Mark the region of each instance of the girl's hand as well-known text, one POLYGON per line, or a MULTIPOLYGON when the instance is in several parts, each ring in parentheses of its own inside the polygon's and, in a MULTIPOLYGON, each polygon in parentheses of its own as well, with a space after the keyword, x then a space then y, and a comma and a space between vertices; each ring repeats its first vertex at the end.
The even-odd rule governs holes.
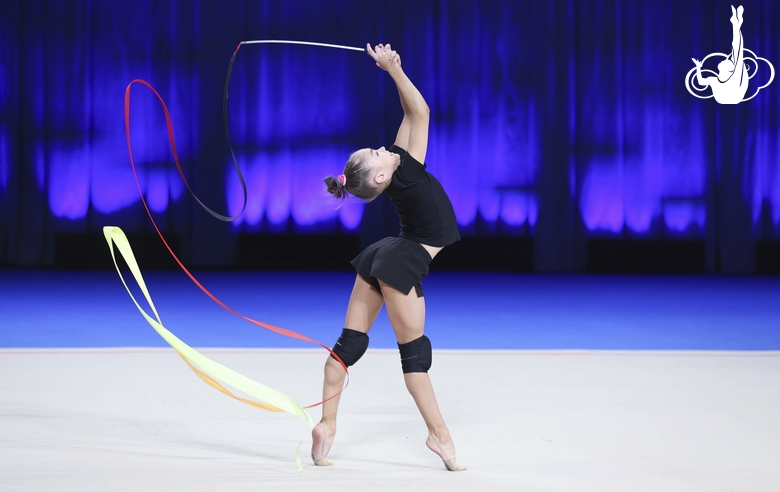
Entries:
POLYGON ((386 71, 389 71, 393 69, 400 68, 401 64, 400 56, 393 50, 389 44, 388 45, 378 44, 373 50, 369 43, 367 44, 366 51, 376 63, 376 65, 386 71))

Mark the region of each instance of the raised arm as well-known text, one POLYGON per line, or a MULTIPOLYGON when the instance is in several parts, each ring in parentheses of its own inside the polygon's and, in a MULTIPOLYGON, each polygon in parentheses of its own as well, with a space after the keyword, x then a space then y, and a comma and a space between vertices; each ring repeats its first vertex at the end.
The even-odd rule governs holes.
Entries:
POLYGON ((710 77, 706 78, 707 79, 703 78, 701 71, 702 62, 692 57, 692 59, 696 66, 696 73, 697 83, 702 87, 710 85, 710 77))
POLYGON ((396 84, 404 113, 404 117, 396 137, 396 145, 403 148, 420 163, 424 163, 427 151, 428 131, 430 110, 422 95, 406 75, 401 66, 400 57, 388 45, 386 50, 383 45, 377 45, 375 49, 367 44, 367 51, 379 67, 387 71, 396 84))

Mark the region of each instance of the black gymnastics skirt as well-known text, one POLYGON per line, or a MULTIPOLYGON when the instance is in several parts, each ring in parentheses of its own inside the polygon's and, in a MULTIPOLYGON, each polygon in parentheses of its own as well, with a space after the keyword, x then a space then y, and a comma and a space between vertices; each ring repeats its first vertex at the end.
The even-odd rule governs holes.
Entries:
POLYGON ((362 278, 371 285, 381 294, 379 280, 385 283, 404 294, 409 294, 414 286, 418 297, 423 297, 422 280, 428 273, 431 256, 422 245, 414 241, 400 237, 388 237, 371 245, 361 252, 351 263, 362 278))

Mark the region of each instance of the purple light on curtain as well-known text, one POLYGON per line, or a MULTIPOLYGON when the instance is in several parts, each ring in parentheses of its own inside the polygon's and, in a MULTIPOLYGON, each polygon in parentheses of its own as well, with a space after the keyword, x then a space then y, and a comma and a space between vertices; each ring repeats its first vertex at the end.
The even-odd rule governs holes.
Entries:
POLYGON ((92 158, 90 169, 90 188, 89 192, 91 205, 95 210, 104 214, 110 214, 139 201, 139 193, 132 172, 127 152, 126 146, 121 145, 121 136, 117 135, 116 140, 108 138, 94 142, 91 154, 92 158))
POLYGON ((50 210, 55 216, 74 220, 85 216, 89 206, 89 149, 62 149, 50 145, 50 160, 48 164, 48 194, 50 210))
MULTIPOLYGON (((492 224, 501 218, 511 225, 519 225, 532 217, 527 211, 536 208, 536 198, 518 197, 512 191, 498 191, 497 186, 533 187, 538 169, 538 136, 535 131, 535 117, 531 112, 520 128, 511 126, 499 116, 494 120, 487 120, 478 125, 474 122, 480 121, 477 116, 464 117, 463 120, 474 123, 466 128, 458 123, 440 130, 432 129, 427 160, 429 171, 441 181, 451 199, 458 223, 463 227, 472 224, 478 215, 492 224)), ((535 224, 536 212, 532 218, 535 224)))
MULTIPOLYGON (((327 147, 314 150, 305 150, 291 153, 288 166, 297 170, 292 176, 292 216, 297 225, 312 225, 318 222, 334 217, 337 213, 337 204, 327 192, 323 181, 324 177, 329 174, 333 167, 332 163, 343 163, 353 150, 345 147, 327 147)), ((351 214, 362 213, 362 208, 351 208, 351 214)), ((345 212, 348 217, 350 212, 345 212)))
MULTIPOLYGON (((251 225, 258 224, 262 219, 265 206, 266 188, 266 168, 264 155, 260 154, 248 159, 245 155, 237 155, 237 161, 242 171, 247 189, 247 201, 244 213, 232 223, 237 226, 245 222, 251 225)), ((230 216, 235 216, 240 212, 243 201, 243 191, 232 161, 226 167, 227 171, 226 178, 226 195, 228 212, 230 216)))
MULTIPOLYGON (((140 198, 125 147, 114 145, 110 142, 100 142, 93 147, 91 166, 88 161, 82 164, 85 169, 90 169, 89 180, 90 187, 89 192, 92 207, 101 213, 109 214, 139 202, 140 198)), ((138 165, 137 171, 140 186, 151 211, 158 213, 164 212, 171 201, 178 201, 184 194, 185 186, 172 160, 160 163, 159 167, 151 169, 138 165)))
MULTIPOLYGON (((774 199, 771 204, 771 213, 772 221, 774 225, 780 225, 780 196, 777 196, 780 192, 776 192, 778 193, 773 197, 774 199)), ((776 190, 780 188, 780 182, 776 184, 776 190)), ((775 179, 778 181, 780 181, 780 177, 775 179)))
POLYGON ((178 201, 182 196, 184 192, 185 186, 179 175, 177 170, 171 169, 168 173, 167 181, 169 185, 168 193, 171 200, 174 201, 178 201))
MULTIPOLYGON (((290 220, 304 230, 329 229, 335 217, 348 229, 356 229, 362 216, 362 205, 358 203, 339 207, 325 191, 323 177, 339 173, 347 158, 355 149, 344 143, 345 137, 354 133, 360 110, 355 83, 368 83, 366 79, 352 76, 350 70, 360 61, 354 53, 319 48, 282 45, 259 45, 244 47, 231 79, 230 118, 231 135, 239 156, 239 164, 245 174, 248 196, 246 213, 233 224, 251 230, 286 231, 290 220), (316 74, 316 83, 312 83, 312 74, 316 74)), ((236 214, 240 209, 242 197, 239 183, 231 162, 225 189, 229 213, 236 214)))
POLYGON ((516 27, 528 13, 528 9, 513 2, 495 2, 488 8, 470 4, 458 14, 444 7, 432 16, 435 22, 425 21, 423 40, 431 50, 439 43, 444 43, 467 58, 479 61, 461 76, 450 76, 461 71, 459 61, 451 57, 431 57, 422 59, 419 67, 412 66, 415 73, 420 73, 420 89, 430 101, 433 113, 427 161, 430 171, 442 182, 453 204, 458 223, 468 234, 478 218, 491 225, 502 221, 513 226, 536 220, 536 197, 530 197, 537 183, 540 164, 540 136, 536 103, 531 87, 533 70, 529 69, 528 60, 537 61, 536 54, 530 43, 536 37, 516 27))
POLYGON ((335 216, 335 207, 331 206, 328 211, 324 206, 327 202, 328 194, 323 191, 324 185, 322 178, 327 172, 327 166, 323 166, 323 162, 340 162, 345 155, 349 155, 348 151, 338 153, 332 151, 307 149, 299 151, 291 151, 286 154, 288 161, 282 164, 295 170, 291 175, 290 187, 291 191, 290 212, 292 218, 297 225, 309 226, 328 216, 335 216))
POLYGON ((534 196, 529 198, 528 205, 528 213, 527 220, 532 230, 534 229, 538 218, 539 209, 538 198, 534 196))
MULTIPOLYGON (((136 84, 131 90, 131 143, 140 185, 151 211, 157 213, 167 210, 169 203, 181 199, 184 193, 185 185, 176 169, 168 137, 167 128, 162 109, 154 95, 146 88, 136 84)), ((117 211, 140 201, 139 193, 133 176, 126 145, 123 127, 107 114, 121 115, 123 110, 122 97, 106 98, 106 110, 95 115, 106 130, 92 142, 91 165, 84 165, 90 171, 90 195, 94 209, 107 214, 117 211)), ((170 81, 165 90, 158 88, 169 109, 173 123, 178 154, 186 176, 192 168, 191 160, 197 146, 198 131, 195 119, 189 118, 197 109, 197 104, 192 101, 191 91, 197 91, 197 81, 190 81, 183 73, 170 76, 170 81), (184 85, 188 90, 179 90, 177 85, 184 85)), ((115 78, 96 84, 97 98, 109 88, 123 87, 130 81, 115 78)))
MULTIPOLYGON (((580 205, 586 227, 592 231, 621 232, 624 226, 636 233, 649 233, 653 220, 662 216, 661 203, 665 197, 687 200, 700 199, 704 192, 706 180, 706 164, 703 153, 701 119, 698 114, 686 115, 687 120, 683 122, 681 116, 669 110, 654 110, 652 102, 644 100, 642 113, 634 129, 641 131, 638 150, 628 155, 593 159, 586 168, 580 198, 580 205)), ((679 232, 688 230, 692 227, 703 234, 703 221, 706 216, 703 208, 695 203, 675 203, 672 210, 667 208, 664 212, 664 220, 669 230, 679 232)))
POLYGON ((708 140, 703 130, 700 100, 681 98, 679 73, 683 64, 675 53, 680 44, 695 42, 700 36, 695 29, 681 31, 667 18, 671 3, 653 2, 595 2, 587 7, 581 3, 579 23, 589 26, 584 42, 590 46, 587 57, 578 59, 577 70, 578 90, 584 99, 578 106, 577 139, 583 143, 578 150, 579 203, 583 220, 588 230, 617 233, 625 231, 644 236, 658 235, 664 227, 672 232, 694 231, 704 233, 701 222, 706 215, 701 208, 707 182, 707 161, 704 150, 708 140), (691 37, 690 41, 680 42, 680 32, 691 37), (611 24, 610 15, 618 21, 611 24))
POLYGON ((745 180, 745 193, 750 201, 753 223, 758 224, 761 220, 761 216, 765 205, 769 207, 770 219, 775 226, 780 225, 780 165, 778 165, 778 141, 780 141, 780 133, 773 139, 765 129, 754 130, 749 136, 753 138, 753 156, 748 155, 746 159, 748 175, 745 180))
MULTIPOLYGON (((283 153, 275 153, 271 155, 264 153, 259 153, 249 158, 238 157, 247 188, 247 206, 245 212, 233 223, 236 227, 242 224, 255 225, 260 224, 264 216, 273 225, 281 225, 286 223, 291 211, 291 191, 292 181, 291 170, 296 166, 289 163, 289 154, 283 153)), ((231 162, 228 168, 226 183, 227 208, 231 216, 240 213, 243 198, 242 189, 237 175, 231 162)))
POLYGON ((666 226, 671 232, 685 232, 694 228, 696 232, 703 233, 706 220, 706 209, 703 204, 695 204, 681 203, 679 204, 667 204, 664 209, 663 215, 666 226))
POLYGON ((630 126, 637 133, 636 137, 641 138, 638 151, 623 157, 623 178, 624 190, 618 190, 624 198, 625 225, 631 232, 644 233, 648 231, 654 218, 658 217, 661 211, 661 197, 663 193, 665 138, 665 125, 666 113, 658 108, 664 107, 662 102, 652 100, 640 101, 625 104, 632 108, 627 118, 634 120, 630 126))
POLYGON ((532 217, 532 212, 536 207, 535 203, 537 199, 527 194, 508 194, 504 199, 501 214, 501 218, 506 224, 515 226, 527 222, 531 225, 535 224, 535 216, 532 217))
POLYGON ((678 118, 666 131, 667 138, 674 139, 671 145, 667 144, 666 160, 663 167, 663 197, 686 200, 681 203, 666 204, 664 208, 664 222, 668 231, 674 233, 693 232, 699 235, 704 234, 707 214, 706 206, 701 202, 705 193, 707 177, 707 167, 703 146, 704 140, 700 113, 687 114, 685 123, 678 118))
POLYGON ((534 191, 539 169, 539 135, 537 129, 537 117, 533 98, 527 98, 520 104, 510 104, 506 98, 499 103, 495 120, 490 126, 485 125, 488 132, 483 133, 480 148, 481 159, 477 163, 480 178, 479 209, 481 217, 490 222, 495 222, 500 218, 509 225, 520 225, 528 221, 531 226, 535 224, 537 212, 537 198, 534 191), (498 187, 518 187, 517 191, 503 190, 498 192, 498 187))
POLYGON ((267 218, 271 225, 285 225, 290 215, 291 208, 292 192, 291 187, 293 168, 287 165, 288 160, 281 156, 277 156, 277 158, 270 157, 267 162, 267 174, 269 179, 265 183, 266 191, 265 189, 266 202, 265 206, 267 218))
POLYGON ((701 198, 706 190, 707 168, 703 144, 704 140, 702 118, 698 112, 684 114, 674 113, 669 115, 672 120, 665 130, 665 137, 667 141, 665 145, 664 161, 662 166, 663 174, 663 197, 701 198))
MULTIPOLYGON (((103 141, 94 141, 91 151, 74 162, 78 169, 72 167, 71 172, 83 173, 89 184, 88 189, 78 191, 86 193, 83 199, 90 199, 95 210, 107 214, 115 212, 140 201, 139 193, 133 175, 126 147, 121 140, 122 132, 117 132, 114 139, 107 138, 103 141)), ((159 133, 149 125, 138 125, 132 132, 133 152, 140 185, 151 211, 159 213, 167 209, 169 202, 181 199, 185 186, 177 171, 169 150, 167 138, 161 140, 159 133), (154 162, 153 168, 149 168, 149 161, 154 156, 163 160, 154 162)), ((66 205, 58 202, 64 195, 50 186, 50 198, 53 213, 57 209, 66 205)), ((62 155, 59 160, 53 159, 50 165, 50 173, 55 172, 55 166, 62 166, 62 155)), ((186 155, 188 149, 176 143, 179 152, 186 155)), ((83 217, 85 213, 67 217, 73 219, 83 217)), ((182 163, 186 171, 188 167, 186 161, 182 163)))
POLYGON ((478 147, 473 134, 457 123, 454 127, 442 128, 432 128, 430 132, 428 154, 426 159, 429 171, 440 181, 450 197, 458 224, 464 226, 471 224, 476 220, 478 205, 478 196, 477 189, 479 181, 479 168, 474 163, 479 162, 478 147))
POLYGON ((662 160, 658 155, 658 151, 645 149, 646 153, 640 159, 626 159, 623 180, 626 189, 624 195, 625 199, 624 210, 625 215, 624 219, 626 227, 633 232, 640 233, 647 232, 650 228, 653 218, 658 216, 660 212, 660 201, 663 176, 661 166, 662 160))
POLYGON ((764 132, 758 131, 753 134, 755 141, 754 151, 755 163, 750 171, 752 175, 742 184, 746 188, 745 193, 749 198, 751 206, 753 225, 760 221, 761 217, 764 200, 764 188, 762 180, 765 168, 765 160, 767 152, 767 147, 769 143, 764 132))
POLYGON ((9 180, 11 166, 10 163, 11 159, 9 154, 10 150, 8 144, 8 139, 6 130, 4 126, 0 126, 0 187, 2 190, 6 190, 9 180))
MULTIPOLYGON (((333 172, 331 163, 344 161, 351 151, 345 147, 260 152, 249 159, 239 158, 247 187, 247 208, 244 214, 233 223, 237 226, 244 223, 250 226, 259 224, 265 215, 269 223, 278 225, 285 224, 290 216, 297 225, 317 229, 317 224, 337 217, 344 227, 351 230, 359 225, 363 209, 362 202, 353 198, 340 206, 325 190, 323 177, 333 172)), ((231 167, 227 179, 226 194, 228 198, 228 209, 231 215, 238 214, 242 200, 241 188, 237 175, 231 167)))
POLYGON ((474 191, 477 195, 477 207, 480 217, 484 220, 490 223, 495 223, 504 210, 500 207, 502 201, 499 193, 495 191, 494 187, 487 183, 491 181, 480 179, 481 183, 474 191))
POLYGON ((624 221, 623 200, 622 192, 623 186, 623 178, 621 170, 617 164, 608 160, 601 159, 591 161, 583 181, 580 197, 580 205, 584 222, 587 228, 592 231, 605 231, 618 232, 622 230, 624 221))
MULTIPOLYGON (((231 135, 240 155, 237 160, 245 174, 248 195, 246 212, 233 225, 252 231, 285 232, 291 218, 297 230, 329 230, 335 217, 346 229, 355 229, 359 224, 363 209, 360 203, 338 206, 325 191, 323 177, 339 173, 347 158, 355 149, 342 143, 355 131, 355 124, 362 110, 355 97, 356 84, 366 81, 352 75, 348 69, 358 62, 354 53, 308 47, 280 45, 260 45, 246 47, 232 77, 230 116, 231 135)), ((225 189, 230 214, 239 213, 242 197, 240 186, 231 162, 225 189)))
POLYGON ((341 224, 348 230, 356 230, 360 224, 363 215, 364 207, 363 203, 356 199, 355 199, 345 201, 338 209, 338 213, 341 224))
POLYGON ((148 173, 146 183, 146 199, 151 211, 159 213, 165 211, 168 205, 168 177, 166 171, 157 169, 159 170, 152 170, 148 173))

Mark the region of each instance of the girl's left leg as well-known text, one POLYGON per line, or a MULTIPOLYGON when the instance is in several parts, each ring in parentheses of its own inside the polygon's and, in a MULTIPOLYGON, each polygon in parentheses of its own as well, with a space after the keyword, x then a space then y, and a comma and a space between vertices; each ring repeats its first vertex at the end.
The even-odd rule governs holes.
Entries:
MULTIPOLYGON (((428 373, 424 372, 404 372, 404 379, 407 389, 412 396, 425 422, 429 432, 428 447, 442 458, 447 468, 452 471, 462 470, 466 467, 459 466, 455 459, 455 448, 447 426, 441 414, 428 373)), ((389 319, 400 346, 419 339, 424 335, 425 307, 424 297, 418 297, 414 288, 407 294, 402 293, 379 280, 382 290, 389 319)))

